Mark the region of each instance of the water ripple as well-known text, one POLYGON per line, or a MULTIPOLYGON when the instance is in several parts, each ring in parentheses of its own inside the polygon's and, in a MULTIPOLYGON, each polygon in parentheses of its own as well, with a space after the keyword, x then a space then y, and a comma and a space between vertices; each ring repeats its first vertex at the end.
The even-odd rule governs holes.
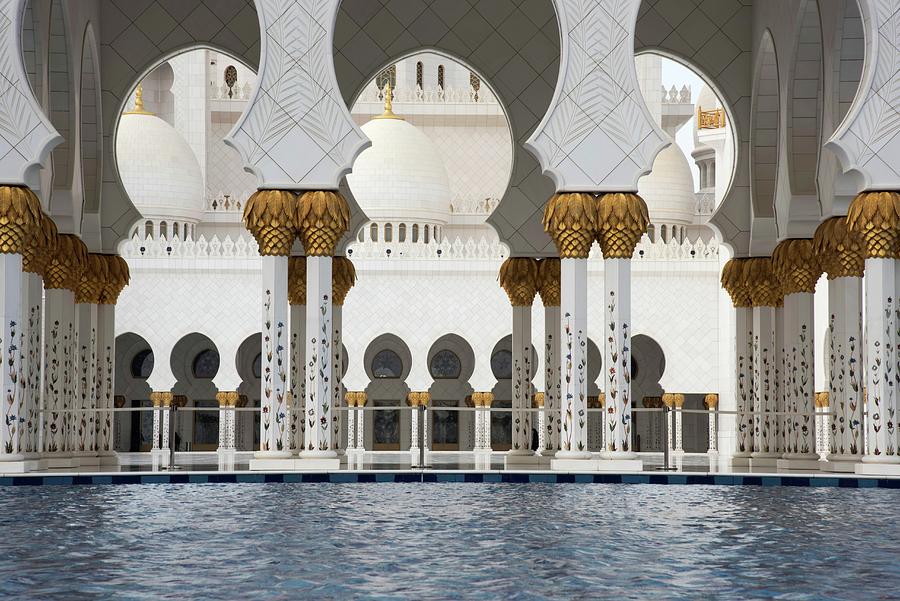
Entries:
POLYGON ((897 491, 880 490, 681 486, 506 484, 327 484, 193 485, 3 488, 0 492, 4 552, 0 557, 0 594, 3 598, 66 599, 502 599, 523 600, 609 598, 624 599, 900 599, 900 526, 897 491))

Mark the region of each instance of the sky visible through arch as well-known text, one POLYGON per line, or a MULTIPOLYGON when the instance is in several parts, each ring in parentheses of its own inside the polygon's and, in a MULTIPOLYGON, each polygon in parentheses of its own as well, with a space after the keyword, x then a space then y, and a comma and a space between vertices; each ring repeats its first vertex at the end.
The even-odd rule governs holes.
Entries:
MULTIPOLYGON (((695 103, 704 85, 703 80, 691 70, 681 64, 666 57, 662 57, 661 64, 661 73, 662 85, 669 89, 674 85, 679 91, 684 84, 691 88, 692 99, 695 103)), ((694 182, 695 191, 699 190, 699 169, 690 156, 694 148, 693 132, 694 120, 690 119, 676 132, 676 141, 688 159, 694 182)))

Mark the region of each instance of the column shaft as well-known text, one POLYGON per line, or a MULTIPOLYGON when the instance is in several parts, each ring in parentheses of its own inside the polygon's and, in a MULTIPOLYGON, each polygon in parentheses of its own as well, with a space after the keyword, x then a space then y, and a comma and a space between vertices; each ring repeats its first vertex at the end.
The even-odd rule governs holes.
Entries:
POLYGON ((859 461, 864 452, 863 411, 864 402, 862 389, 864 377, 862 355, 862 277, 840 277, 828 281, 829 307, 829 351, 828 367, 829 389, 829 409, 832 414, 828 420, 829 439, 828 461, 859 461))
POLYGON ((300 455, 311 457, 336 457, 332 435, 333 393, 331 385, 333 371, 332 352, 332 256, 309 256, 307 260, 307 283, 306 348, 305 352, 307 369, 306 408, 306 438, 305 449, 300 455))
POLYGON ((75 417, 76 446, 73 450, 78 453, 93 453, 96 449, 97 391, 97 304, 79 303, 76 307, 78 330, 78 350, 76 360, 75 395, 77 410, 75 417))
POLYGON ((19 384, 22 395, 20 417, 25 419, 21 432, 20 448, 23 453, 34 454, 40 451, 40 417, 41 381, 42 335, 43 300, 43 288, 41 276, 33 273, 23 273, 22 300, 21 304, 23 331, 22 346, 20 356, 22 364, 22 379, 19 384))
POLYGON ((630 459, 637 456, 631 449, 632 426, 631 419, 631 376, 630 259, 612 258, 604 260, 605 298, 605 319, 604 328, 606 333, 605 354, 605 364, 607 377, 606 396, 606 445, 605 457, 613 459, 630 459))
POLYGON ((897 289, 897 260, 890 258, 866 258, 865 263, 865 338, 867 414, 866 424, 867 446, 866 453, 862 459, 863 463, 900 463, 900 456, 897 451, 897 402, 895 377, 898 369, 897 361, 898 357, 897 348, 898 304, 895 297, 897 289))
POLYGON ((96 449, 100 455, 111 455, 114 451, 114 415, 111 411, 114 407, 115 353, 115 304, 98 304, 97 309, 97 348, 96 371, 96 389, 97 407, 103 411, 96 415, 96 449))
POLYGON ((21 356, 19 350, 22 346, 23 333, 22 316, 22 255, 12 253, 2 253, 0 257, 0 315, 2 321, 0 328, 0 352, 2 352, 2 368, 0 374, 2 397, 0 401, 0 455, 0 461, 22 460, 20 441, 26 418, 22 413, 21 366, 21 356))
POLYGON ((44 326, 44 377, 43 420, 44 452, 62 453, 68 450, 67 443, 67 428, 70 420, 66 416, 72 405, 72 352, 74 333, 74 292, 64 289, 50 289, 45 292, 46 304, 44 326))
POLYGON ((342 318, 342 305, 332 304, 332 341, 331 346, 333 371, 332 376, 332 446, 336 451, 340 451, 342 425, 344 417, 339 409, 344 403, 344 391, 342 382, 343 370, 342 318))
POLYGON ((755 370, 753 359, 753 310, 748 307, 735 307, 735 340, 736 372, 735 376, 737 417, 736 422, 736 450, 733 456, 739 459, 749 458, 754 446, 753 437, 754 426, 752 413, 753 407, 753 391, 754 387, 753 374, 755 370))
POLYGON ((753 452, 753 459, 775 459, 779 456, 778 447, 777 417, 776 413, 778 392, 776 372, 776 308, 768 306, 757 306, 752 308, 753 316, 753 452))
POLYGON ((550 455, 559 449, 561 424, 560 403, 561 386, 560 377, 560 306, 545 306, 544 310, 545 324, 545 377, 544 384, 545 398, 542 413, 544 424, 542 431, 544 443, 542 447, 543 454, 550 455))
POLYGON ((590 459, 590 454, 587 450, 587 313, 587 259, 577 258, 561 258, 560 351, 560 376, 561 384, 560 407, 561 413, 560 450, 557 454, 557 458, 580 459, 590 459))
POLYGON ((290 430, 288 414, 289 370, 289 344, 290 338, 288 308, 288 256, 263 256, 261 260, 263 271, 262 319, 261 396, 260 451, 256 454, 257 458, 290 456, 290 430))
POLYGON ((512 422, 512 455, 526 455, 531 454, 531 414, 525 410, 531 408, 531 381, 533 373, 532 357, 533 353, 531 335, 531 306, 513 306, 512 359, 513 363, 512 380, 512 405, 513 409, 512 422))
POLYGON ((813 329, 814 294, 806 292, 799 292, 785 295, 784 304, 786 369, 785 380, 787 387, 786 400, 788 414, 787 418, 788 446, 784 455, 785 459, 818 460, 815 450, 815 399, 813 329))
POLYGON ((291 375, 290 380, 292 395, 291 429, 292 435, 291 449, 303 450, 306 419, 305 411, 306 389, 306 370, 305 361, 306 339, 305 333, 306 321, 306 305, 290 305, 291 365, 291 375))

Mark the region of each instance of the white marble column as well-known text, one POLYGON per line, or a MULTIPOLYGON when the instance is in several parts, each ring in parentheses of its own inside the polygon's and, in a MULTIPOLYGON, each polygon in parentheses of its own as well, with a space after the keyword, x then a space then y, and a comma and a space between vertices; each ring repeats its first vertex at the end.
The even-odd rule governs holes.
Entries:
POLYGON ((560 310, 560 258, 544 258, 539 261, 539 285, 538 289, 544 308, 544 399, 540 416, 544 425, 539 429, 543 443, 539 447, 541 456, 552 457, 559 448, 561 424, 560 403, 561 386, 560 377, 560 327, 561 323, 560 310))
POLYGON ((531 408, 531 380, 533 373, 531 331, 531 306, 513 306, 512 353, 513 368, 512 379, 512 403, 513 407, 512 424, 512 448, 508 455, 531 456, 531 413, 523 410, 531 408))
POLYGON ((356 398, 355 393, 349 393, 348 391, 345 401, 347 409, 347 445, 346 450, 348 455, 352 455, 356 449, 356 398))
POLYGON ((572 467, 568 462, 588 460, 591 456, 587 446, 587 258, 561 258, 560 349, 560 380, 561 384, 560 403, 561 418, 560 449, 554 457, 567 462, 554 464, 560 469, 572 467))
POLYGON ((416 392, 410 392, 407 399, 407 403, 410 408, 410 446, 409 450, 411 466, 415 467, 419 465, 420 452, 419 439, 419 410, 418 406, 420 393, 416 392))
POLYGON ((707 454, 712 458, 718 458, 718 403, 719 399, 717 393, 710 393, 705 396, 704 401, 704 406, 708 412, 708 449, 707 454))
POLYGON ((235 410, 239 397, 238 391, 221 391, 216 394, 216 399, 219 405, 219 436, 217 452, 218 466, 219 470, 233 470, 235 461, 235 410))
MULTIPOLYGON (((41 450, 40 423, 41 386, 43 318, 43 284, 41 274, 46 256, 39 259, 26 253, 23 258, 22 309, 21 323, 23 327, 22 343, 20 356, 22 377, 20 381, 21 402, 20 407, 20 419, 21 436, 19 449, 27 459, 36 459, 41 450)), ((39 252, 48 252, 46 247, 39 252)))
POLYGON ((332 436, 333 446, 338 455, 344 455, 341 446, 341 435, 344 416, 341 408, 344 404, 344 390, 342 382, 343 370, 342 313, 342 305, 335 302, 332 307, 332 341, 331 346, 333 371, 332 376, 332 436))
POLYGON ((288 308, 288 256, 283 256, 261 256, 263 282, 262 291, 262 347, 261 366, 262 384, 261 397, 260 450, 253 456, 260 460, 290 458, 290 429, 288 413, 288 400, 290 388, 289 344, 290 340, 288 308))
POLYGON ((755 467, 775 467, 780 454, 778 447, 778 427, 777 404, 778 392, 776 368, 777 355, 776 336, 776 307, 761 305, 752 308, 753 320, 753 448, 751 464, 755 467))
POLYGON ((305 362, 306 340, 306 258, 293 256, 289 258, 288 279, 288 292, 290 307, 290 383, 291 397, 290 416, 291 444, 292 453, 296 453, 303 449, 306 419, 305 411, 306 389, 306 367, 305 362))
MULTIPOLYGON (((96 386, 97 370, 97 304, 88 302, 76 302, 76 310, 78 329, 77 338, 78 342, 77 365, 74 391, 77 407, 75 430, 77 443, 72 452, 79 458, 80 465, 98 465, 96 449, 96 420, 100 417, 97 412, 98 407, 96 386)), ((77 300, 89 300, 78 297, 77 300)))
POLYGON ((332 257, 328 256, 307 257, 307 274, 306 357, 307 372, 306 407, 306 435, 305 448, 300 454, 302 458, 317 459, 333 459, 338 457, 334 445, 332 420, 333 416, 333 391, 331 383, 334 372, 332 346, 333 327, 332 314, 332 257))
MULTIPOLYGON (((114 415, 111 411, 114 407, 115 355, 115 304, 124 282, 120 284, 113 284, 110 292, 105 292, 97 309, 97 348, 98 352, 96 376, 97 404, 103 413, 97 413, 96 449, 100 457, 101 464, 115 464, 117 461, 114 449, 115 423, 114 415)), ((114 257, 114 259, 124 262, 120 257, 114 257)))
POLYGON ((2 349, 2 368, 0 374, 2 397, 0 406, 0 461, 22 463, 22 467, 18 471, 24 471, 23 456, 20 442, 26 419, 22 412, 22 393, 20 384, 22 375, 20 354, 18 350, 22 344, 24 326, 21 322, 22 314, 22 255, 17 253, 0 253, 0 315, 2 322, 0 329, 0 349, 2 349))
POLYGON ((604 259, 605 299, 605 324, 606 339, 604 364, 607 368, 606 397, 606 445, 602 458, 633 460, 636 456, 632 449, 631 388, 631 312, 630 259, 620 258, 604 259))
POLYGON ((751 262, 759 259, 735 258, 726 262, 722 269, 721 284, 731 297, 734 308, 734 340, 735 372, 734 376, 736 417, 735 422, 735 449, 730 459, 733 466, 749 466, 750 458, 753 448, 753 420, 751 412, 753 408, 753 326, 752 293, 755 288, 750 277, 751 262))

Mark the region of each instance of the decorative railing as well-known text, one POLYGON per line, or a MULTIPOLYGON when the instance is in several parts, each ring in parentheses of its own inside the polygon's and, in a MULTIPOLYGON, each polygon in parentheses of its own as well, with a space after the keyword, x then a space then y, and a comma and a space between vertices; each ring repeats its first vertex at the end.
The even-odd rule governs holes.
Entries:
POLYGON ((459 215, 490 215, 496 208, 501 200, 497 198, 485 198, 481 199, 465 198, 457 198, 451 201, 451 213, 459 215))
POLYGON ((212 100, 235 101, 249 101, 252 95, 253 88, 248 82, 241 85, 237 83, 231 87, 224 83, 220 86, 212 82, 209 86, 208 97, 212 100))
POLYGON ((690 104, 692 101, 692 97, 691 88, 685 84, 679 91, 674 85, 668 90, 663 86, 661 89, 661 102, 664 104, 690 104))
POLYGON ((725 113, 723 108, 719 108, 704 112, 698 104, 697 111, 697 125, 698 129, 716 129, 725 127, 725 113))
MULTIPOLYGON (((464 241, 458 238, 453 242, 445 241, 438 243, 389 243, 368 241, 350 243, 346 254, 354 259, 429 260, 484 260, 499 261, 509 256, 509 249, 503 242, 471 239, 464 241)), ((259 256, 258 244, 248 233, 233 238, 227 234, 223 239, 215 235, 208 239, 202 235, 196 240, 181 240, 177 238, 141 238, 137 235, 122 245, 120 252, 124 258, 179 258, 254 258, 259 256)), ((645 235, 638 244, 633 259, 638 260, 718 260, 718 243, 714 240, 706 243, 701 240, 677 242, 676 240, 651 242, 645 235)), ((600 258, 600 248, 595 245, 591 253, 592 258, 600 258)))
MULTIPOLYGON (((498 105, 497 99, 486 86, 462 88, 422 88, 417 86, 413 88, 400 87, 392 90, 394 103, 447 104, 473 104, 498 105)), ((372 85, 363 90, 356 102, 384 103, 384 90, 372 85)))

